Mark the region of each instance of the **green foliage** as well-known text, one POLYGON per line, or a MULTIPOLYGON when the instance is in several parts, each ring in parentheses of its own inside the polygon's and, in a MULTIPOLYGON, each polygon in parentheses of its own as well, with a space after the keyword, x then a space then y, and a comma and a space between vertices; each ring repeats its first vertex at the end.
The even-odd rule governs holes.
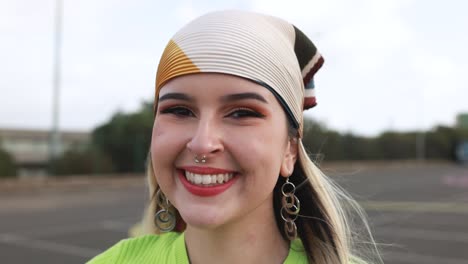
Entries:
POLYGON ((354 160, 373 159, 378 158, 376 147, 372 139, 362 137, 349 133, 341 134, 335 131, 327 129, 325 125, 309 119, 304 119, 304 136, 303 141, 306 148, 317 157, 323 156, 326 160, 354 160))
POLYGON ((342 136, 341 142, 342 140, 342 159, 347 160, 357 160, 376 159, 380 158, 379 154, 378 149, 373 140, 371 139, 355 135, 351 133, 347 133, 342 136))
POLYGON ((313 120, 308 119, 304 119, 304 131, 303 142, 308 151, 312 153, 323 153, 323 146, 325 142, 327 130, 324 124, 319 123, 313 120))
POLYGON ((456 145, 458 140, 458 134, 456 130, 452 128, 448 127, 439 126, 434 129, 430 131, 426 134, 426 143, 427 145, 426 150, 426 154, 428 158, 447 158, 454 159, 456 145))
POLYGON ((385 132, 379 136, 375 139, 375 143, 378 150, 378 155, 383 159, 414 159, 416 156, 416 144, 417 134, 413 132, 407 133, 385 132))
POLYGON ((117 172, 143 172, 145 168, 145 163, 151 140, 151 134, 153 122, 152 103, 143 103, 141 108, 138 112, 126 114, 122 113, 118 113, 113 116, 109 122, 96 128, 92 134, 93 144, 99 148, 104 153, 110 157, 114 165, 117 172))
POLYGON ((461 113, 457 115, 456 120, 456 127, 459 129, 468 130, 468 113, 461 113))
POLYGON ((0 150, 0 178, 5 177, 11 177, 16 176, 16 167, 13 159, 11 155, 7 152, 1 149, 0 150))
MULTIPOLYGON (((402 159, 415 159, 417 156, 417 138, 420 137, 422 132, 402 132, 388 131, 383 133, 376 137, 364 137, 355 135, 351 133, 346 133, 342 134, 326 128, 326 126, 312 120, 305 119, 304 128, 304 136, 303 141, 305 146, 308 150, 316 155, 321 154, 327 160, 378 160, 387 159, 391 160, 402 159)), ((438 126, 431 130, 424 132, 425 144, 425 157, 429 159, 446 159, 451 160, 455 159, 455 149, 457 144, 462 141, 468 139, 468 130, 443 126, 438 126)))
POLYGON ((51 165, 52 173, 55 175, 74 175, 95 174, 110 173, 114 171, 114 167, 110 158, 106 155, 100 151, 91 147, 84 149, 72 149, 66 152, 60 157, 53 161, 52 161, 51 165))

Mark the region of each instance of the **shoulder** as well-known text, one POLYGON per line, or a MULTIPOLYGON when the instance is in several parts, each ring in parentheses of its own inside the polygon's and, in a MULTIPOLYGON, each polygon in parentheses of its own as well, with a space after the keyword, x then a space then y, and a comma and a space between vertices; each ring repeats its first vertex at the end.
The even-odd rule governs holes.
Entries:
POLYGON ((171 258, 175 257, 181 259, 186 256, 183 233, 170 232, 165 234, 155 235, 147 235, 135 238, 126 239, 121 241, 104 252, 92 259, 86 264, 129 263, 184 263, 182 262, 169 262, 171 258))
POLYGON ((308 259, 302 243, 300 239, 295 239, 297 240, 292 241, 290 245, 290 248, 289 253, 284 263, 285 264, 293 264, 291 263, 298 264, 306 264, 308 263, 308 259))

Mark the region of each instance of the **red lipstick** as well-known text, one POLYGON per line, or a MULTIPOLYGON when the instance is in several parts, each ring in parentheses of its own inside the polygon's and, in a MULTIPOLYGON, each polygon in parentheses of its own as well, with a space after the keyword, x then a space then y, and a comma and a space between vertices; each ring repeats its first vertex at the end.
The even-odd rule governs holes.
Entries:
POLYGON ((235 173, 231 171, 220 169, 205 167, 196 167, 185 167, 178 171, 178 175, 181 182, 186 189, 191 193, 195 195, 204 197, 213 196, 217 195, 225 191, 234 184, 237 178, 233 177, 232 179, 225 183, 212 186, 202 186, 196 185, 188 181, 185 176, 185 170, 193 173, 200 174, 216 174, 235 173))

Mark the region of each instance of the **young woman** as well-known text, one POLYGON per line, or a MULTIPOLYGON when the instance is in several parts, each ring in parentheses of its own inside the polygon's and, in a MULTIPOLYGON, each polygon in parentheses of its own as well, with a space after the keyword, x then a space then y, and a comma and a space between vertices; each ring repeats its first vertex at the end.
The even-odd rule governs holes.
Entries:
POLYGON ((296 27, 278 18, 245 11, 222 11, 207 14, 193 21, 180 30, 170 41, 161 58, 156 77, 155 118, 147 172, 151 199, 143 224, 148 235, 125 240, 93 259, 88 263, 194 263, 361 263, 368 254, 362 254, 348 223, 348 208, 362 218, 359 206, 326 178, 310 159, 302 143, 303 110, 315 106, 313 76, 323 64, 323 59, 312 42, 296 27))

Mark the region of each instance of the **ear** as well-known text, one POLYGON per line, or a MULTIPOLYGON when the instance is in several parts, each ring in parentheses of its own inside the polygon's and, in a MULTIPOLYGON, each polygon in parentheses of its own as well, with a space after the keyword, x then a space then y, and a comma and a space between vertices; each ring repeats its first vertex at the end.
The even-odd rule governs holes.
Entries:
POLYGON ((298 142, 297 138, 290 138, 286 146, 285 154, 283 158, 280 170, 280 175, 284 177, 289 177, 292 173, 294 169, 294 166, 296 162, 298 153, 298 142))

